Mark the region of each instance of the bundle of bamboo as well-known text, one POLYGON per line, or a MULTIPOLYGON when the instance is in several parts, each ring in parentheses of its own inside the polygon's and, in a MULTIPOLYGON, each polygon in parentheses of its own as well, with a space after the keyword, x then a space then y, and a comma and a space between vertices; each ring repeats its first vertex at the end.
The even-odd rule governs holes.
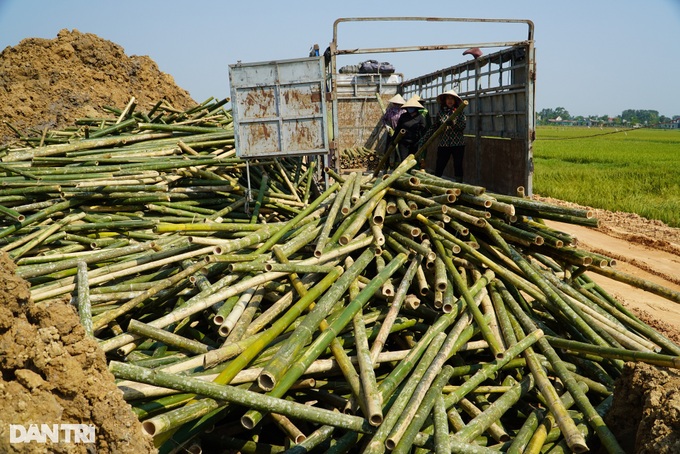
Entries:
MULTIPOLYGON (((416 170, 413 155, 380 178, 358 172, 340 175, 326 168, 331 183, 325 191, 315 183, 316 161, 298 158, 249 162, 255 190, 248 194, 244 161, 234 156, 231 116, 221 102, 209 100, 190 111, 179 112, 159 102, 147 115, 126 109, 114 120, 82 120, 67 142, 47 135, 37 146, 2 151, 0 201, 0 247, 18 263, 17 273, 30 282, 33 299, 39 303, 70 294, 86 330, 98 340, 125 395, 161 452, 177 452, 191 442, 249 452, 443 452, 582 452, 599 445, 609 452, 623 451, 603 420, 624 361, 638 361, 678 368, 680 347, 635 317, 587 276, 592 271, 633 283, 629 277, 612 269, 613 260, 577 249, 573 238, 540 222, 545 218, 596 226, 592 213, 486 192, 482 187, 456 183, 416 170)), ((678 293, 643 282, 638 285, 680 303, 678 293)))

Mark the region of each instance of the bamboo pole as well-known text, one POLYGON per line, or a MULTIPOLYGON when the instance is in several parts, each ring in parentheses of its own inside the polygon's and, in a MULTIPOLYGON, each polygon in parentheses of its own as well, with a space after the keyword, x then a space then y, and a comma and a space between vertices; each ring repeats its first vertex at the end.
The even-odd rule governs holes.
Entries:
POLYGON ((151 370, 115 361, 110 361, 109 368, 115 377, 179 390, 189 393, 202 395, 220 401, 230 402, 250 408, 262 411, 270 411, 292 417, 321 424, 332 425, 343 429, 366 433, 374 432, 372 426, 363 418, 334 412, 260 394, 254 392, 184 376, 180 376, 156 370, 151 370))

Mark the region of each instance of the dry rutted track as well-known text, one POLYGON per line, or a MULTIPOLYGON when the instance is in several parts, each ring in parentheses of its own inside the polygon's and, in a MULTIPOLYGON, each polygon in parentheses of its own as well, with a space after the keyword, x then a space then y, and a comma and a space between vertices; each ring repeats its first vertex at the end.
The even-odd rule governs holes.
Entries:
MULTIPOLYGON (((601 220, 600 229, 547 221, 549 225, 571 234, 577 238, 579 247, 609 256, 617 261, 615 268, 620 271, 680 292, 680 229, 670 227, 644 219, 632 214, 607 212, 598 209, 596 216, 601 220)), ((638 288, 592 273, 594 279, 611 293, 634 309, 644 312, 643 316, 647 322, 663 328, 674 338, 680 338, 680 304, 674 302, 638 288)))

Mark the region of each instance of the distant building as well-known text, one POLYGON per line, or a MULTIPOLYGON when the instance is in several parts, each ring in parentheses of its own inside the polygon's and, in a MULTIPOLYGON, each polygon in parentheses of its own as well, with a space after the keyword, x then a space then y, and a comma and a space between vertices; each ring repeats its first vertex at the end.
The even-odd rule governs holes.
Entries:
POLYGON ((664 123, 660 123, 657 128, 664 129, 680 129, 680 117, 676 117, 669 122, 664 123))

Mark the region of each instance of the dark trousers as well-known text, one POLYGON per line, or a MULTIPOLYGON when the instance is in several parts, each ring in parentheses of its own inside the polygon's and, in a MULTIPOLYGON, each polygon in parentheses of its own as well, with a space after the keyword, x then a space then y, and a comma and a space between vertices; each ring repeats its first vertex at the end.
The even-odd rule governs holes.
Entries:
POLYGON ((462 146, 438 147, 437 154, 435 172, 435 176, 442 176, 447 165, 451 157, 453 158, 454 170, 454 177, 458 180, 462 180, 463 176, 463 167, 464 145, 462 146))
POLYGON ((419 148, 417 143, 405 143, 399 142, 398 147, 400 162, 403 161, 411 154, 415 155, 419 148))

